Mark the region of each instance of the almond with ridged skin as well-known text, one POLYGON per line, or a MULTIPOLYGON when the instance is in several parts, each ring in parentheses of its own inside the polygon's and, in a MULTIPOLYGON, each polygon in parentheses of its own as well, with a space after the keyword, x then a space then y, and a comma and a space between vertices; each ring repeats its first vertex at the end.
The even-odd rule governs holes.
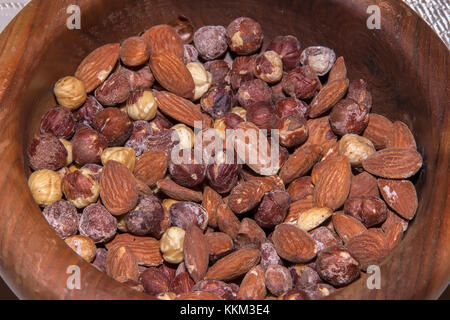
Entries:
POLYGON ((405 179, 410 177, 417 173, 422 166, 423 161, 421 155, 416 150, 405 148, 388 148, 376 152, 367 158, 362 162, 363 168, 370 173, 376 176, 389 179, 405 179))
POLYGON ((399 244, 403 237, 403 233, 404 233, 402 224, 400 223, 396 223, 388 227, 384 232, 386 237, 386 241, 388 248, 389 251, 391 251, 399 244))
POLYGON ((240 222, 239 220, 226 204, 221 204, 217 209, 217 222, 219 230, 229 235, 232 239, 236 239, 239 231, 240 226, 240 222))
POLYGON ((235 279, 240 276, 248 272, 252 268, 257 265, 260 259, 260 251, 256 249, 245 248, 234 252, 222 258, 213 265, 209 269, 204 279, 212 279, 226 281, 235 279))
POLYGON ((370 174, 366 172, 362 172, 352 178, 351 186, 350 191, 349 198, 355 196, 360 196, 365 195, 379 197, 379 192, 378 188, 377 179, 370 174))
POLYGON ((183 55, 184 51, 182 40, 174 28, 173 28, 168 25, 156 25, 151 28, 144 33, 141 37, 148 41, 151 48, 152 54, 157 54, 161 52, 170 52, 181 60, 183 59, 183 55))
POLYGON ((193 190, 189 188, 184 187, 177 184, 171 179, 162 179, 157 182, 157 187, 164 193, 171 198, 181 201, 185 201, 202 202, 203 198, 202 192, 193 190))
POLYGON ((345 246, 358 261, 362 270, 366 270, 368 266, 373 265, 379 265, 389 254, 389 247, 387 242, 385 234, 380 229, 376 229, 372 228, 350 239, 345 245, 345 246))
POLYGON ((333 214, 332 219, 333 226, 335 230, 338 234, 341 239, 346 243, 352 238, 362 233, 368 229, 362 224, 362 222, 353 217, 343 213, 344 212, 337 212, 333 214))
POLYGON ((316 186, 314 193, 314 201, 316 206, 323 207, 327 207, 333 210, 337 209, 343 205, 348 196, 350 189, 352 175, 351 168, 348 158, 344 156, 338 156, 329 160, 330 162, 323 171, 318 180, 316 186))
POLYGON ((289 224, 281 224, 276 226, 272 236, 272 240, 279 256, 293 263, 305 263, 311 260, 316 256, 318 249, 316 243, 312 237, 305 231, 296 226, 289 224))
POLYGON ((392 130, 386 141, 386 147, 389 148, 395 147, 400 148, 408 148, 417 149, 415 138, 406 124, 400 121, 395 121, 393 124, 392 130))
POLYGON ((260 265, 258 265, 247 272, 247 273, 241 283, 240 288, 238 295, 238 298, 248 300, 248 299, 255 300, 261 300, 265 298, 267 294, 265 283, 265 272, 264 268, 260 265))
POLYGON ((390 207, 403 218, 410 220, 414 217, 418 206, 418 200, 416 190, 413 184, 408 180, 400 180, 378 179, 378 186, 383 198, 390 207))
POLYGON ((311 199, 302 199, 304 200, 299 200, 292 203, 290 206, 287 217, 285 218, 284 223, 295 224, 296 226, 298 218, 303 212, 304 212, 313 208, 314 206, 314 201, 311 199))
POLYGON ((386 146, 387 140, 393 127, 393 123, 385 117, 379 114, 371 113, 369 118, 369 122, 367 127, 363 133, 364 137, 369 139, 374 145, 377 150, 384 149, 386 146))
POLYGON ((343 98, 348 88, 349 84, 349 80, 345 78, 346 79, 340 79, 327 83, 313 99, 310 105, 309 117, 315 118, 325 113, 329 110, 338 102, 343 98))
POLYGON ((100 85, 110 75, 119 58, 120 48, 120 44, 116 43, 112 44, 108 44, 98 48, 88 55, 81 63, 78 67, 75 73, 75 77, 82 80, 88 93, 92 91, 100 85))
POLYGON ((136 206, 138 199, 138 191, 135 177, 133 175, 126 166, 119 162, 110 159, 104 166, 100 180, 100 196, 103 203, 110 213, 117 216, 124 214, 132 210, 136 206))
POLYGON ((203 120, 202 114, 199 107, 194 104, 190 101, 169 92, 155 92, 155 96, 159 109, 164 113, 176 120, 189 126, 194 127, 194 122, 202 122, 203 120))
POLYGON ((280 176, 284 183, 288 184, 294 180, 304 175, 313 167, 315 163, 319 161, 322 156, 322 148, 318 145, 310 145, 298 148, 288 159, 285 163, 280 171, 280 176))
POLYGON ((344 57, 340 57, 336 59, 335 63, 329 73, 328 80, 330 83, 336 80, 340 80, 347 79, 347 70, 345 62, 344 57))
POLYGON ((388 209, 387 212, 387 218, 381 227, 384 232, 386 232, 391 226, 395 224, 399 224, 401 225, 404 232, 408 229, 409 223, 408 221, 402 218, 398 215, 392 211, 388 209))
POLYGON ((212 293, 204 291, 195 291, 191 292, 183 293, 177 296, 175 300, 223 300, 223 299, 212 293))
POLYGON ((202 205, 208 212, 208 225, 211 227, 216 228, 217 226, 217 209, 219 205, 223 203, 222 197, 218 194, 215 190, 208 186, 207 185, 204 189, 203 194, 203 200, 202 205))
POLYGON ((208 269, 209 259, 209 255, 207 243, 204 235, 200 228, 195 225, 188 228, 185 235, 184 244, 183 251, 184 249, 184 262, 187 270, 194 281, 197 282, 201 280, 205 275, 208 269))
POLYGON ((333 131, 332 131, 331 127, 329 123, 329 116, 313 119, 309 119, 307 122, 307 126, 309 131, 309 135, 308 139, 304 145, 304 146, 308 145, 312 145, 316 144, 322 147, 324 155, 328 154, 329 149, 333 147, 337 143, 337 138, 333 131))
POLYGON ((193 98, 195 86, 192 76, 188 69, 178 57, 169 52, 161 52, 156 55, 153 53, 150 59, 150 66, 153 74, 158 83, 167 90, 181 97, 188 98, 193 98))
POLYGON ((274 185, 270 180, 256 179, 251 179, 251 180, 242 182, 233 188, 228 198, 228 204, 231 210, 237 214, 241 214, 249 211, 255 208, 260 202, 265 192, 270 191, 274 189, 274 185))
POLYGON ((144 182, 151 187, 155 186, 157 181, 165 177, 168 166, 168 155, 164 151, 158 150, 150 150, 141 155, 138 159, 135 165, 134 172, 135 177, 140 180, 144 182))
POLYGON ((129 247, 121 244, 117 244, 108 250, 106 261, 106 273, 113 278, 118 281, 123 282, 127 280, 131 280, 138 281, 140 273, 138 267, 138 261, 136 257, 132 251, 129 247))

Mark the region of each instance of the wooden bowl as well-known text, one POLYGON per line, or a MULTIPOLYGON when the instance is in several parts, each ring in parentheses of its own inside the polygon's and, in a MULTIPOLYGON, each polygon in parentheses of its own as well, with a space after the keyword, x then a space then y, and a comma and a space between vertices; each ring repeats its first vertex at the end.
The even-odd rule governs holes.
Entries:
POLYGON ((74 2, 70 0, 49 1, 33 0, 14 20, 0 36, 0 152, 0 274, 19 298, 31 299, 144 299, 148 297, 119 284, 82 260, 57 236, 42 216, 27 187, 28 168, 25 163, 25 150, 32 136, 37 133, 41 116, 56 104, 51 91, 55 81, 61 77, 73 74, 81 60, 91 51, 102 44, 121 41, 154 25, 170 21, 179 14, 190 16, 197 27, 208 24, 228 25, 231 20, 240 16, 250 16, 260 22, 265 32, 266 44, 276 35, 294 34, 300 39, 302 46, 322 45, 334 48, 339 56, 344 56, 348 66, 350 79, 363 78, 369 82, 374 99, 374 112, 383 114, 394 120, 402 120, 411 128, 417 140, 419 151, 424 155, 424 168, 414 180, 419 196, 419 209, 402 242, 381 266, 381 290, 369 290, 366 285, 367 275, 340 291, 335 298, 356 299, 376 299, 437 298, 448 284, 450 277, 450 197, 448 193, 450 124, 448 87, 450 58, 448 50, 435 33, 408 7, 399 0, 375 1, 381 9, 381 30, 370 30, 366 27, 367 9, 374 0, 316 0, 312 1, 234 0, 221 1, 203 0, 78 0, 82 15, 81 30, 70 30, 66 27, 67 7, 74 2), (69 275, 66 268, 71 265, 80 266, 81 290, 69 290, 66 285, 69 275))

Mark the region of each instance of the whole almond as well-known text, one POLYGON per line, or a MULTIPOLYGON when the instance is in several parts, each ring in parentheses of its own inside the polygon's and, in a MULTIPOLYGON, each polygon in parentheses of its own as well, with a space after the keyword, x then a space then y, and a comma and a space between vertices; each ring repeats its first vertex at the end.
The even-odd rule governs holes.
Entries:
POLYGON ((266 242, 266 236, 265 232, 261 228, 253 219, 245 218, 241 221, 238 233, 235 240, 235 244, 237 249, 248 248, 253 248, 260 249, 262 243, 266 242))
POLYGON ((377 179, 368 173, 366 172, 362 172, 352 178, 351 186, 350 191, 349 198, 355 196, 360 196, 365 195, 379 197, 379 192, 378 188, 377 179))
POLYGON ((272 185, 271 185, 260 180, 252 179, 252 180, 239 183, 236 187, 233 188, 228 198, 228 204, 231 210, 237 214, 241 214, 249 211, 255 208, 259 203, 263 197, 264 193, 272 189, 272 185))
POLYGON ((418 200, 416 190, 413 184, 408 180, 398 180, 378 179, 378 185, 383 198, 390 207, 403 218, 410 220, 414 217, 418 206, 418 200))
POLYGON ((189 188, 184 187, 177 184, 171 179, 162 179, 157 182, 157 187, 164 193, 168 196, 176 200, 183 201, 187 201, 202 202, 203 198, 202 192, 193 190, 189 188))
POLYGON ((138 159, 135 165, 134 172, 135 177, 140 180, 144 182, 151 187, 155 186, 157 181, 165 177, 168 165, 168 155, 164 151, 158 150, 151 150, 142 154, 138 159))
POLYGON ((285 218, 284 223, 295 224, 297 224, 298 217, 304 212, 314 207, 314 203, 313 199, 302 199, 304 200, 299 200, 292 203, 290 206, 287 217, 285 218))
POLYGON ((366 270, 368 266, 373 265, 378 265, 388 256, 389 252, 389 247, 386 238, 385 234, 379 229, 369 229, 351 239, 344 245, 358 261, 362 270, 366 270))
POLYGON ((123 282, 127 280, 131 280, 138 281, 140 273, 138 267, 138 261, 136 257, 133 253, 131 249, 125 245, 117 244, 109 249, 106 260, 106 270, 107 274, 118 281, 123 282))
POLYGON ((209 258, 211 262, 214 262, 230 253, 234 249, 234 245, 233 240, 228 234, 221 232, 211 232, 204 235, 208 246, 209 258))
POLYGON ((369 139, 374 145, 377 150, 382 149, 386 147, 387 140, 393 127, 393 123, 385 117, 379 114, 371 113, 369 118, 369 122, 367 127, 363 133, 363 136, 369 139))
POLYGON ((207 243, 204 235, 200 228, 195 225, 191 225, 186 232, 184 243, 184 262, 187 269, 194 282, 200 281, 205 275, 208 269, 209 260, 209 256, 207 243))
POLYGON ((219 230, 227 234, 234 239, 236 238, 239 231, 240 223, 239 219, 235 215, 226 204, 221 204, 217 209, 217 222, 219 230))
POLYGON ((401 223, 395 223, 397 224, 393 224, 388 228, 387 228, 385 232, 387 247, 388 245, 388 250, 391 251, 399 244, 402 239, 404 231, 403 232, 403 227, 401 223))
POLYGON ((276 226, 272 236, 272 240, 279 256, 293 263, 305 263, 313 259, 317 253, 317 245, 310 235, 305 231, 293 225, 287 224, 281 224, 276 226))
POLYGON ((203 194, 203 200, 202 205, 208 212, 209 219, 207 224, 211 227, 216 228, 217 226, 217 209, 219 205, 223 203, 222 197, 218 194, 215 190, 208 186, 207 185, 204 189, 203 194))
POLYGON ((344 57, 341 56, 336 59, 335 63, 329 73, 328 80, 329 84, 330 83, 336 80, 340 80, 347 79, 347 69, 345 63, 344 57))
POLYGON ((299 148, 290 156, 280 171, 280 176, 284 183, 288 184, 294 180, 306 174, 322 156, 322 148, 318 145, 307 145, 299 148))
POLYGON ((241 283, 240 288, 238 295, 238 298, 241 299, 261 300, 265 298, 267 293, 265 282, 265 269, 260 265, 257 266, 248 271, 241 283))
POLYGON ((348 88, 349 84, 349 79, 339 79, 334 81, 327 83, 313 99, 310 105, 309 117, 315 118, 325 113, 329 110, 338 102, 343 98, 348 88))
POLYGON ((408 148, 417 149, 416 142, 413 135, 410 130, 406 124, 400 121, 395 121, 393 124, 392 130, 389 135, 386 142, 386 147, 389 148, 397 147, 398 148, 408 148))
POLYGON ((164 113, 176 120, 189 126, 194 127, 194 122, 202 122, 203 120, 202 114, 199 107, 198 107, 190 101, 169 92, 155 92, 155 96, 159 109, 164 113))
POLYGON ((344 242, 345 243, 354 237, 362 233, 368 229, 362 224, 362 222, 351 216, 347 215, 342 212, 337 212, 332 215, 332 220, 334 228, 337 233, 344 242))
POLYGON ((327 167, 329 164, 333 162, 333 160, 332 158, 328 158, 319 162, 314 165, 311 171, 311 179, 313 184, 316 185, 317 185, 319 179, 322 173, 327 167))
POLYGON ((381 227, 384 232, 386 232, 392 225, 397 224, 401 224, 402 226, 402 230, 405 231, 407 230, 409 225, 408 221, 402 218, 398 215, 392 211, 388 209, 387 212, 387 218, 381 227))
POLYGON ((328 208, 323 208, 315 207, 303 212, 299 216, 297 220, 297 226, 305 231, 309 231, 315 228, 320 225, 332 215, 332 211, 328 208))
POLYGON ((259 263, 260 257, 260 251, 256 249, 246 248, 234 252, 217 261, 214 265, 210 267, 204 279, 213 279, 225 281, 232 280, 246 273, 253 267, 259 263))
POLYGON ((183 59, 183 45, 182 40, 178 34, 175 29, 168 25, 156 25, 151 28, 144 33, 141 37, 148 41, 151 48, 152 54, 158 54, 162 52, 169 52, 181 60, 183 59))
POLYGON ((309 131, 309 135, 308 139, 304 145, 304 146, 309 145, 313 145, 315 144, 321 146, 323 150, 322 153, 327 156, 329 149, 336 145, 337 139, 336 135, 333 132, 329 123, 329 116, 319 118, 313 119, 309 119, 307 122, 307 126, 309 131))

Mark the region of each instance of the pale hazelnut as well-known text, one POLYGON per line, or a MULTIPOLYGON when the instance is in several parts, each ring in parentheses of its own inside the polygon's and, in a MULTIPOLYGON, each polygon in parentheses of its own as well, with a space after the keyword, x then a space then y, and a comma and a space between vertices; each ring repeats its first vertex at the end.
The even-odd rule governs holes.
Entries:
POLYGON ((254 73, 256 77, 268 83, 275 83, 280 81, 283 75, 283 63, 280 56, 274 51, 266 51, 256 57, 254 73))
POLYGON ((178 227, 171 227, 164 233, 160 241, 160 249, 163 254, 164 260, 170 263, 178 264, 184 260, 184 245, 185 231, 178 227))
POLYGON ((62 199, 61 178, 57 172, 45 169, 43 169, 32 173, 28 180, 28 185, 31 191, 32 195, 34 199, 39 205, 44 206, 49 205, 57 201, 62 199))
POLYGON ((93 240, 92 240, 88 237, 80 235, 74 235, 76 236, 72 236, 65 239, 66 244, 73 250, 81 257, 89 263, 93 261, 96 255, 97 248, 93 240))
POLYGON ((339 143, 339 154, 345 156, 349 159, 350 164, 355 167, 361 166, 362 161, 374 153, 375 153, 375 148, 372 142, 368 139, 364 137, 354 134, 347 134, 342 137, 339 143))
POLYGON ((168 198, 170 199, 164 199, 162 202, 163 206, 168 210, 170 210, 170 207, 175 203, 179 202, 179 200, 172 199, 168 198))
POLYGON ((101 156, 101 161, 104 166, 108 160, 114 160, 123 164, 132 172, 133 172, 135 166, 136 160, 136 154, 133 148, 127 147, 112 147, 104 150, 101 156))
POLYGON ((231 112, 236 114, 241 117, 245 122, 247 118, 247 110, 241 107, 234 107, 236 108, 232 108, 231 112))
POLYGON ((155 118, 157 110, 157 106, 155 98, 153 92, 149 90, 134 90, 130 95, 127 101, 126 106, 126 110, 130 118, 134 120, 142 120, 149 121, 155 118))
POLYGON ((73 156, 72 147, 72 143, 69 141, 65 139, 59 139, 64 146, 67 152, 67 157, 66 164, 64 165, 69 166, 73 161, 73 156))
POLYGON ((76 207, 80 209, 85 207, 92 203, 96 202, 99 196, 100 187, 99 183, 91 173, 90 169, 85 169, 81 168, 80 170, 77 170, 65 176, 62 182, 62 188, 63 192, 67 199, 73 203, 76 207))
POLYGON ((73 110, 78 108, 83 105, 86 100, 87 96, 85 87, 84 83, 80 80, 72 76, 68 76, 58 80, 54 87, 54 93, 57 100, 60 105, 69 109, 73 110))
POLYGON ((225 121, 223 118, 219 118, 214 121, 214 128, 219 134, 219 136, 223 139, 221 140, 225 140, 226 134, 226 126, 225 121))
POLYGON ((182 149, 190 149, 194 147, 194 138, 195 136, 193 130, 187 126, 183 124, 178 124, 174 126, 171 129, 175 130, 178 136, 179 140, 179 148, 182 149))
POLYGON ((209 89, 211 85, 212 79, 211 73, 207 71, 201 63, 197 62, 191 62, 186 65, 191 74, 194 81, 195 86, 194 95, 194 100, 200 99, 209 89))

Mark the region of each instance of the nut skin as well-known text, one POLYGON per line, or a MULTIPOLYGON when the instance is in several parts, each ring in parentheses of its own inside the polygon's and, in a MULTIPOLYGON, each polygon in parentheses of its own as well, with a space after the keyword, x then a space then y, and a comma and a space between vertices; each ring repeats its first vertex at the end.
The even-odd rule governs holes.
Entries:
POLYGON ((228 48, 226 36, 226 29, 222 26, 205 26, 200 28, 195 32, 194 37, 194 44, 199 54, 203 59, 208 60, 212 60, 216 59, 224 54, 228 48))
POLYGON ((231 70, 230 71, 230 84, 234 90, 238 90, 242 84, 246 82, 254 79, 255 56, 239 56, 233 61, 231 70))
POLYGON ((123 164, 132 172, 133 172, 135 166, 136 160, 136 155, 134 149, 127 147, 111 147, 113 148, 108 148, 103 151, 101 158, 102 163, 104 166, 108 160, 114 160, 123 164))
POLYGON ((159 239, 164 232, 164 220, 167 219, 164 208, 160 200, 156 196, 153 195, 149 196, 139 196, 138 205, 130 212, 124 218, 127 229, 132 234, 140 236, 149 235, 159 239))
POLYGON ((54 87, 54 93, 57 100, 60 105, 69 109, 74 110, 80 107, 85 101, 87 96, 85 86, 83 82, 75 77, 69 76, 61 79, 57 81, 54 87))
POLYGON ((45 207, 43 214, 45 218, 50 225, 60 237, 64 239, 71 236, 76 235, 78 231, 79 217, 76 207, 72 203, 68 201, 63 200, 59 200, 45 207))
POLYGON ((266 51, 256 57, 255 62, 255 67, 254 72, 256 77, 268 83, 276 83, 280 81, 283 75, 283 63, 281 57, 274 51, 266 51))
POLYGON ((98 113, 95 118, 93 123, 96 130, 102 134, 103 134, 107 141, 108 145, 110 147, 123 145, 132 134, 133 127, 131 122, 127 115, 121 111, 117 108, 111 108, 111 107, 103 110, 98 113))
POLYGON ((272 242, 267 241, 261 245, 261 256, 260 265, 265 269, 266 269, 271 265, 282 265, 281 259, 278 255, 276 251, 275 247, 272 242))
POLYGON ((184 124, 178 124, 172 127, 172 129, 176 132, 179 143, 179 147, 182 149, 190 149, 194 147, 194 140, 195 138, 193 130, 184 124))
POLYGON ((331 49, 326 47, 320 46, 312 46, 314 47, 309 47, 304 50, 303 51, 300 58, 301 65, 308 65, 316 72, 318 76, 324 76, 330 71, 334 64, 336 60, 336 56, 335 52, 331 49))
POLYGON ((80 165, 84 165, 90 163, 100 163, 101 159, 101 155, 107 146, 107 141, 105 136, 90 128, 84 128, 77 131, 74 136, 72 140, 73 158, 76 163, 80 165))
POLYGON ((317 247, 319 251, 324 250, 324 249, 334 245, 341 244, 342 244, 342 241, 336 233, 328 228, 324 226, 315 229, 310 232, 311 237, 316 241, 317 247))
POLYGON ((131 119, 136 120, 142 120, 149 121, 153 119, 156 115, 157 109, 157 105, 153 94, 151 90, 134 90, 130 95, 127 100, 126 105, 127 114, 131 119))
POLYGON ((283 76, 282 82, 282 86, 284 91, 288 96, 295 97, 299 99, 308 99, 313 97, 319 90, 320 86, 320 82, 315 72, 308 66, 302 66, 294 69, 288 73, 283 76))
POLYGON ((268 46, 267 50, 272 50, 279 54, 281 58, 283 63, 283 67, 285 71, 289 71, 295 68, 299 65, 301 53, 300 49, 300 45, 298 39, 291 35, 286 36, 277 36, 268 46))
POLYGON ((189 44, 185 44, 183 50, 183 62, 186 64, 193 62, 198 62, 199 60, 199 55, 198 51, 194 46, 189 44))
POLYGON ((265 274, 265 280, 266 286, 269 291, 276 296, 279 296, 289 290, 293 288, 293 280, 291 275, 289 271, 286 267, 279 265, 272 264, 267 267, 265 274))
POLYGON ((69 237, 65 239, 66 244, 73 250, 82 258, 88 262, 92 262, 95 258, 97 249, 94 242, 89 238, 81 235, 75 235, 69 237))
POLYGON ((79 229, 81 235, 86 236, 90 238, 96 243, 103 243, 107 242, 113 238, 116 234, 117 226, 117 221, 108 211, 105 207, 99 204, 91 204, 84 209, 80 219, 79 229))
POLYGON ((276 84, 271 86, 272 94, 272 102, 275 104, 282 100, 286 98, 286 96, 283 90, 282 83, 280 82, 276 84))
POLYGON ((359 104, 352 99, 347 98, 337 103, 333 108, 330 114, 329 119, 330 125, 334 133, 341 136, 348 134, 358 134, 362 133, 367 126, 369 121, 369 109, 359 104))
POLYGON ((228 193, 237 183, 239 176, 239 174, 242 169, 242 165, 238 163, 236 154, 233 151, 234 158, 232 162, 228 163, 227 158, 228 150, 224 149, 215 154, 214 155, 214 162, 208 165, 206 172, 206 177, 209 184, 215 191, 221 194, 228 193))
POLYGON ((371 227, 379 224, 385 221, 387 217, 387 207, 383 200, 377 197, 371 196, 356 196, 346 200, 344 204, 344 212, 349 215, 359 220, 367 227, 371 227))
POLYGON ((41 119, 40 130, 41 134, 52 134, 59 138, 63 138, 68 139, 72 137, 75 131, 75 121, 71 111, 65 108, 61 107, 55 107, 47 112, 41 119))
POLYGON ((302 101, 294 97, 290 97, 279 100, 276 104, 275 108, 276 110, 276 114, 280 119, 285 117, 292 116, 296 116, 306 118, 309 112, 309 105, 302 101))
POLYGON ((213 232, 205 234, 205 239, 207 243, 209 254, 209 259, 211 263, 215 263, 218 260, 232 252, 234 248, 234 244, 232 238, 228 235, 222 232, 213 232))
POLYGON ((200 103, 202 108, 204 112, 208 113, 211 117, 215 119, 220 118, 231 111, 234 101, 234 96, 231 87, 228 85, 223 84, 218 86, 210 88, 202 97, 200 103))
POLYGON ((214 86, 218 86, 222 84, 230 84, 230 67, 228 63, 226 61, 222 60, 215 60, 211 61, 207 61, 204 65, 205 69, 211 74, 211 85, 214 86))
POLYGON ((255 79, 243 83, 239 88, 237 95, 240 106, 246 109, 251 105, 257 102, 265 102, 268 104, 270 104, 272 100, 272 92, 269 86, 263 81, 259 79, 255 79))
POLYGON ((239 290, 239 286, 233 283, 226 283, 222 281, 218 280, 206 279, 208 280, 203 280, 194 285, 191 291, 201 291, 208 292, 212 293, 221 298, 227 300, 236 300, 239 290))
POLYGON ((28 185, 35 201, 38 205, 43 206, 51 205, 53 203, 59 200, 61 200, 62 196, 62 180, 58 173, 50 170, 45 169, 33 172, 30 176, 28 180, 28 185))
POLYGON ((144 286, 144 292, 152 296, 157 296, 164 293, 168 292, 170 283, 169 278, 161 271, 155 267, 151 267, 144 271, 140 276, 142 285, 144 286))
POLYGON ((176 264, 181 263, 184 259, 184 252, 183 247, 184 249, 185 230, 178 227, 169 227, 166 231, 161 238, 160 243, 160 249, 163 255, 164 260, 170 263, 176 264))
POLYGON ((260 226, 264 228, 272 228, 281 223, 282 223, 286 216, 291 200, 288 192, 275 190, 276 191, 266 192, 257 211, 255 214, 255 220, 258 224, 260 226))
POLYGON ((95 178, 89 171, 84 169, 80 169, 73 172, 67 175, 62 181, 62 189, 65 196, 67 200, 71 201, 76 207, 80 209, 85 207, 92 203, 96 202, 99 196, 99 182, 95 178))
POLYGON ((150 67, 146 65, 146 66, 137 69, 133 67, 133 70, 124 67, 120 67, 119 71, 122 75, 126 77, 130 84, 132 90, 149 89, 155 83, 155 79, 151 71, 150 67))
POLYGON ((172 223, 173 226, 177 226, 186 231, 191 225, 195 224, 203 230, 205 230, 207 226, 208 222, 208 212, 200 205, 193 202, 182 201, 172 204, 169 211, 172 223))
POLYGON ((153 131, 153 134, 158 134, 166 130, 169 130, 173 125, 173 123, 168 119, 159 111, 157 111, 155 118, 150 123, 151 127, 153 131))
POLYGON ((241 222, 239 228, 235 241, 235 245, 237 250, 247 248, 251 248, 260 249, 262 243, 266 242, 266 237, 265 233, 258 225, 253 219, 248 218, 244 218, 241 222))
POLYGON ((201 98, 209 89, 211 85, 212 77, 211 75, 204 67, 200 62, 189 62, 186 66, 190 73, 194 81, 195 87, 193 100, 197 100, 201 98))
POLYGON ((73 116, 78 123, 84 125, 91 127, 93 126, 93 121, 95 117, 98 112, 104 109, 103 107, 97 100, 94 96, 89 95, 86 100, 84 104, 75 112, 73 116))
POLYGON ((61 169, 65 164, 67 160, 68 153, 64 145, 58 138, 53 135, 49 134, 44 134, 34 138, 31 142, 27 151, 28 161, 33 170, 41 170, 46 169, 55 171, 61 169))
POLYGON ((322 283, 322 280, 317 272, 311 267, 307 265, 295 265, 291 267, 290 266, 289 270, 293 279, 293 283, 295 288, 299 290, 306 290, 314 288, 317 284, 322 283))
POLYGON ((227 41, 229 46, 231 50, 239 55, 248 55, 253 53, 257 51, 261 46, 263 42, 264 36, 260 24, 250 18, 246 17, 241 17, 232 21, 226 30, 227 41))
POLYGON ((348 250, 343 245, 335 245, 319 252, 316 261, 316 270, 322 279, 327 282, 336 287, 341 287, 347 285, 357 279, 360 273, 360 266, 358 262, 348 250))
POLYGON ((133 121, 132 128, 132 134, 126 142, 124 147, 129 147, 133 149, 138 157, 144 153, 147 149, 147 138, 153 134, 152 126, 146 121, 143 120, 133 121))
POLYGON ((179 164, 175 162, 173 158, 169 161, 168 169, 171 176, 174 181, 180 185, 191 188, 202 183, 205 178, 206 174, 206 165, 202 163, 196 163, 195 158, 194 149, 183 149, 185 150, 180 150, 178 154, 179 158, 179 164))
POLYGON ((369 111, 371 110, 372 106, 372 96, 370 91, 369 90, 368 85, 366 81, 362 79, 358 79, 350 82, 350 85, 349 85, 347 98, 353 99, 354 100, 361 105, 365 106, 369 111))
POLYGON ((375 148, 370 140, 361 136, 353 134, 345 134, 339 142, 339 154, 345 156, 349 159, 350 163, 353 167, 360 167, 363 160, 364 160, 371 155, 376 152, 375 148))
POLYGON ((306 121, 303 117, 293 116, 288 116, 283 118, 278 122, 279 138, 281 145, 288 148, 293 147, 297 147, 304 143, 307 140, 309 131, 307 125, 306 121))
POLYGON ((149 59, 150 55, 150 46, 148 42, 144 38, 140 37, 130 37, 124 41, 121 45, 120 50, 120 58, 123 63, 127 66, 131 67, 135 67, 144 64, 149 59))
POLYGON ((114 106, 121 103, 125 102, 128 98, 131 91, 131 87, 130 83, 127 78, 121 73, 114 73, 95 90, 94 94, 96 98, 102 105, 107 106, 114 106))
POLYGON ((259 101, 261 102, 256 102, 252 104, 247 107, 247 121, 254 123, 258 128, 267 130, 269 131, 273 129, 277 128, 278 123, 278 119, 275 115, 274 108, 271 104, 264 101, 259 101))
POLYGON ((312 199, 313 197, 314 189, 314 185, 312 182, 312 178, 309 176, 305 176, 296 179, 292 182, 291 183, 287 189, 292 201, 297 201, 305 199, 312 199))
POLYGON ((171 281, 169 288, 170 292, 172 292, 176 294, 181 294, 186 293, 191 291, 195 283, 194 282, 187 272, 183 272, 179 274, 171 281))

